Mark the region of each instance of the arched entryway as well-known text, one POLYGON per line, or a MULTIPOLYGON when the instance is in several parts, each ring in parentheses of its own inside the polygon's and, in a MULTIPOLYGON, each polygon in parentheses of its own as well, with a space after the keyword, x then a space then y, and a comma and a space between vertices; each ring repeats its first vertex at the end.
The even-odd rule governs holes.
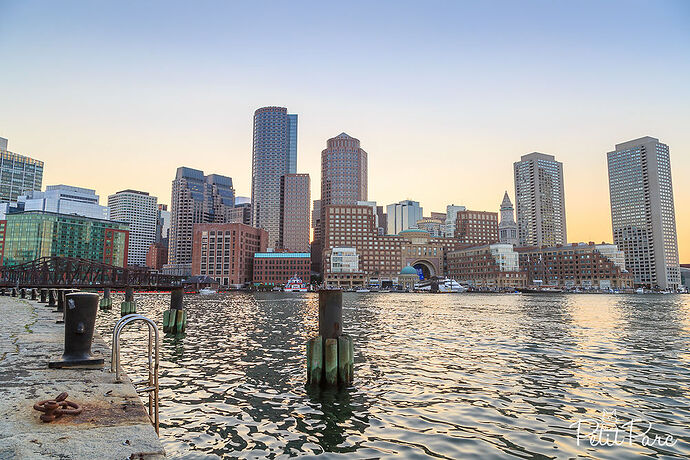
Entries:
POLYGON ((433 264, 426 260, 419 260, 410 265, 417 271, 417 273, 421 280, 427 280, 434 276, 435 276, 435 272, 433 264))

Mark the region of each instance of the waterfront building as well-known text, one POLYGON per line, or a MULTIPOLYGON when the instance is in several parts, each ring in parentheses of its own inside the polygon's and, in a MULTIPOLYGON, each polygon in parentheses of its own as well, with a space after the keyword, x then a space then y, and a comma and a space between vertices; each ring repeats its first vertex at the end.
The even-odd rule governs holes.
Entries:
POLYGON ((252 225, 257 228, 264 228, 269 234, 269 247, 274 248, 279 247, 280 232, 280 197, 281 177, 287 174, 296 174, 297 156, 297 126, 298 118, 296 114, 288 114, 286 107, 271 107, 258 108, 254 113, 253 128, 252 178, 252 193, 251 197, 252 211, 252 225))
POLYGON ((29 191, 25 194, 17 197, 17 209, 25 211, 40 211, 70 215, 77 215, 97 219, 110 220, 110 212, 108 207, 99 205, 99 197, 94 190, 79 187, 64 185, 47 186, 45 192, 37 191, 29 191))
POLYGON ((519 255, 514 249, 512 244, 499 243, 480 245, 449 252, 447 256, 448 262, 448 276, 462 284, 478 288, 503 290, 524 287, 526 283, 526 273, 519 270, 519 255))
MULTIPOLYGON (((445 215, 443 215, 443 219, 436 217, 425 217, 421 219, 416 222, 416 228, 427 231, 431 236, 436 237, 440 237, 445 236, 444 230, 445 220, 445 215)), ((437 213, 431 213, 434 214, 439 214, 437 213)))
POLYGON ((234 191, 231 178, 214 174, 205 176, 203 171, 185 167, 177 168, 176 176, 172 183, 171 206, 171 220, 168 258, 169 266, 164 267, 164 272, 172 274, 189 275, 191 270, 193 229, 195 223, 223 223, 232 218, 234 203, 234 191))
POLYGON ((202 223, 193 225, 191 275, 196 276, 208 276, 215 279, 222 286, 233 286, 238 287, 252 282, 254 254, 258 252, 265 252, 268 244, 268 234, 265 230, 238 223, 202 223))
POLYGON ((388 235, 396 235, 402 231, 416 227, 417 222, 423 218, 423 209, 418 202, 410 200, 405 200, 387 206, 387 223, 388 227, 387 232, 388 235))
POLYGON ((457 212, 455 238, 462 243, 477 245, 482 245, 496 243, 499 241, 498 232, 498 214, 494 212, 465 210, 457 212))
POLYGON ((279 248, 284 251, 299 252, 309 252, 310 248, 310 179, 308 174, 288 174, 281 177, 280 224, 280 235, 279 248))
POLYGON ((514 175, 518 233, 518 241, 520 246, 553 246, 567 243, 563 174, 563 166, 561 162, 556 161, 554 156, 541 153, 534 152, 523 156, 520 161, 514 163, 514 175))
POLYGON ((442 276, 445 271, 445 252, 464 246, 455 238, 433 238, 428 232, 417 229, 409 229, 397 235, 379 235, 376 228, 374 208, 369 205, 335 205, 326 207, 323 214, 326 218, 324 225, 323 279, 329 285, 341 285, 348 286, 371 282, 381 286, 394 283, 400 271, 409 264, 425 279, 435 276, 442 276), (358 256, 357 273, 344 273, 338 264, 334 266, 331 262, 334 248, 348 248, 358 256), (333 272, 335 266, 337 271, 333 272))
POLYGON ((514 218, 514 210, 513 205, 506 191, 502 202, 500 206, 499 238, 499 242, 514 245, 518 245, 518 229, 517 224, 514 218))
POLYGON ((527 284, 556 286, 562 288, 607 289, 629 289, 633 287, 633 275, 627 271, 623 265, 624 253, 614 245, 603 243, 599 245, 591 243, 575 243, 550 247, 519 247, 515 249, 520 255, 520 265, 527 273, 527 284))
POLYGON ((312 223, 313 237, 311 243, 311 268, 313 272, 321 274, 322 272, 321 266, 322 260, 323 238, 321 233, 323 229, 321 222, 321 200, 314 200, 312 210, 312 223))
POLYGON ((126 223, 75 215, 71 215, 42 211, 26 211, 8 215, 0 223, 0 265, 10 266, 32 261, 42 257, 67 257, 87 259, 121 267, 127 267, 127 260, 129 237, 128 225, 126 223))
POLYGON ((44 162, 22 155, 8 151, 8 143, 6 138, 0 138, 0 202, 6 203, 16 201, 18 197, 28 191, 40 191, 42 186, 44 162))
POLYGON ((635 284, 649 288, 676 289, 680 286, 680 274, 669 146, 652 137, 643 137, 616 145, 615 150, 607 153, 613 236, 613 241, 625 254, 627 269, 635 276, 635 284))
POLYGON ((445 223, 443 231, 445 237, 450 238, 454 238, 455 236, 457 213, 461 211, 465 211, 467 207, 458 205, 451 204, 446 206, 446 212, 445 223))
POLYGON ((160 271, 167 262, 168 260, 168 249, 167 245, 157 242, 152 243, 147 251, 146 260, 146 267, 156 270, 160 271))
POLYGON ((297 276, 306 284, 310 284, 311 266, 311 254, 308 252, 258 252, 254 254, 253 265, 253 283, 256 285, 271 285, 284 286, 292 277, 297 276))
POLYGON ((157 197, 152 196, 145 192, 127 189, 108 196, 108 204, 111 219, 128 223, 129 229, 128 265, 145 266, 149 248, 156 240, 157 220, 159 212, 157 204, 157 197))

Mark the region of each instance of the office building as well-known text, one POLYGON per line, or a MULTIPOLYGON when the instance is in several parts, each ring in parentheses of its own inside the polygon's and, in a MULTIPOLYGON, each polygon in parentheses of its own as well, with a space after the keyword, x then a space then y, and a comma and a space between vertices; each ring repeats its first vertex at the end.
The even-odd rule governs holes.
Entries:
POLYGON ((515 252, 511 244, 496 243, 471 247, 449 252, 447 256, 448 262, 448 276, 462 284, 483 289, 507 290, 526 286, 526 272, 520 271, 519 260, 519 254, 515 252))
POLYGON ((127 223, 86 217, 73 214, 69 215, 43 211, 25 211, 19 213, 9 214, 0 223, 0 265, 10 266, 32 261, 42 257, 68 257, 86 259, 120 267, 127 267, 127 261, 129 234, 127 223))
POLYGON ((280 224, 280 231, 279 248, 284 251, 295 252, 309 252, 310 248, 310 179, 308 174, 288 174, 281 177, 280 224))
POLYGON ((158 204, 157 208, 156 221, 156 238, 155 242, 160 243, 167 247, 169 242, 169 238, 171 218, 171 213, 168 209, 168 206, 164 204, 158 204))
POLYGON ((680 272, 677 241, 675 213, 669 146, 652 137, 644 137, 615 145, 615 150, 607 153, 608 170, 613 234, 613 242, 625 253, 626 267, 634 276, 636 285, 654 289, 678 289, 680 282, 680 272))
POLYGON ((108 204, 111 219, 127 223, 129 227, 128 265, 137 266, 146 266, 146 259, 149 248, 156 240, 157 220, 159 212, 157 201, 157 197, 152 196, 145 192, 127 189, 108 196, 108 204))
POLYGON ((321 168, 322 172, 321 185, 321 201, 322 209, 327 206, 338 204, 353 205, 358 201, 366 201, 368 194, 368 154, 360 146, 360 141, 342 132, 341 134, 327 141, 327 148, 321 153, 321 168))
POLYGON ((425 217, 421 219, 416 222, 416 228, 424 230, 428 232, 433 237, 441 237, 445 236, 444 230, 445 220, 445 214, 441 220, 440 216, 438 217, 425 217))
POLYGON ((167 262, 168 258, 168 246, 161 243, 156 242, 151 244, 147 252, 146 259, 146 267, 156 270, 160 271, 167 262))
POLYGON ((184 275, 190 274, 192 258, 193 224, 204 223, 225 223, 232 215, 234 204, 234 191, 231 178, 214 174, 205 176, 203 171, 185 167, 177 168, 176 177, 172 183, 170 237, 169 241, 168 264, 163 270, 167 273, 184 275))
POLYGON ((84 188, 65 185, 54 185, 52 186, 47 186, 45 192, 37 191, 30 191, 26 194, 22 195, 17 198, 17 206, 19 210, 28 211, 41 211, 69 215, 77 215, 96 219, 109 220, 110 216, 109 207, 99 205, 99 197, 94 190, 84 188))
POLYGON ((527 285, 545 285, 563 288, 598 289, 602 290, 615 289, 631 289, 633 285, 633 276, 622 266, 623 258, 622 251, 618 250, 615 245, 603 243, 599 245, 591 243, 575 243, 550 247, 519 247, 515 249, 520 255, 520 267, 527 272, 527 285))
POLYGON ((500 206, 499 238, 499 242, 507 244, 518 245, 518 229, 517 224, 514 218, 514 210, 513 205, 506 191, 502 202, 500 206))
POLYGON ((252 170, 252 193, 251 197, 252 211, 252 225, 257 228, 264 228, 269 234, 269 247, 278 248, 280 237, 280 188, 282 176, 296 173, 297 157, 297 115, 287 113, 287 109, 282 107, 264 107, 256 110, 254 116, 252 170))
POLYGON ((460 211, 465 211, 467 207, 458 205, 451 204, 446 206, 446 213, 445 222, 443 230, 443 235, 448 238, 454 238, 455 234, 456 226, 457 213, 460 211))
POLYGON ((498 214, 494 212, 464 210, 466 211, 458 211, 456 217, 456 231, 455 238, 461 242, 473 245, 484 245, 498 243, 499 239, 498 232, 498 214))
POLYGON ((310 284, 311 262, 311 254, 308 252, 258 252, 254 254, 253 269, 253 283, 256 285, 265 285, 284 286, 292 277, 296 276, 306 284, 310 284))
POLYGON ((396 235, 404 230, 416 228, 417 222, 423 218, 423 209, 418 201, 405 200, 398 203, 387 205, 387 235, 396 235))
POLYGON ((514 163, 514 175, 518 233, 518 241, 521 246, 552 246, 567 243, 563 174, 563 166, 561 162, 556 161, 554 156, 535 152, 521 156, 521 161, 514 163))
POLYGON ((0 202, 15 202, 19 196, 28 191, 40 191, 42 186, 44 163, 29 157, 8 151, 8 144, 7 139, 0 138, 0 202))
POLYGON ((193 227, 191 276, 208 276, 214 279, 222 286, 233 286, 238 287, 252 282, 254 254, 258 252, 265 252, 267 248, 268 233, 264 230, 238 223, 206 223, 202 224, 195 224, 193 227))

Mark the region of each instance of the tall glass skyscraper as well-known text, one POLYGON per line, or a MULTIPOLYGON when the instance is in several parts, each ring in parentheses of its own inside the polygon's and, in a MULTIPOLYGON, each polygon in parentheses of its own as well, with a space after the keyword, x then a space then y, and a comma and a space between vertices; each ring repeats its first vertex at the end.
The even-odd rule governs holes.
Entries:
POLYGON ((169 264, 173 266, 168 268, 177 273, 191 273, 193 229, 194 224, 203 223, 228 223, 234 208, 234 191, 231 178, 224 176, 213 174, 205 176, 203 171, 185 167, 179 167, 172 184, 171 207, 171 218, 169 244, 169 264))
POLYGON ((277 248, 280 242, 280 217, 281 177, 287 174, 296 174, 297 160, 297 131, 298 119, 296 114, 288 114, 286 108, 273 106, 256 109, 254 116, 252 170, 252 226, 265 229, 269 233, 268 247, 277 248))
POLYGON ((669 146, 652 137, 644 137, 615 145, 614 151, 607 153, 613 236, 613 241, 625 254, 626 268, 634 274, 636 285, 652 288, 677 289, 681 283, 677 241, 674 200, 672 185, 669 146))
POLYGON ((42 186, 42 181, 44 162, 11 152, 7 150, 7 140, 0 137, 0 203, 12 202, 16 201, 18 197, 28 191, 40 191, 42 186))
POLYGON ((514 172, 515 192, 519 245, 524 246, 554 246, 567 243, 563 172, 563 166, 561 162, 556 161, 554 156, 541 153, 534 152, 523 156, 520 161, 514 163, 514 172))

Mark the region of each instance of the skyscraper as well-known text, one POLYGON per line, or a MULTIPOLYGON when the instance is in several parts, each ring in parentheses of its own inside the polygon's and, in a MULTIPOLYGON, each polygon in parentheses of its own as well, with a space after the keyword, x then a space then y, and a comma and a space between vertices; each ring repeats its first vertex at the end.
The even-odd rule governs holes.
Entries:
POLYGON ((18 197, 28 191, 40 191, 42 186, 42 181, 44 162, 11 152, 7 150, 7 139, 0 138, 0 202, 9 202, 16 201, 18 197))
POLYGON ((287 114, 287 109, 282 107, 264 107, 256 110, 254 116, 252 170, 252 226, 265 229, 269 233, 268 247, 273 248, 278 247, 280 236, 280 185, 282 176, 296 173, 297 155, 297 114, 287 114))
POLYGON ((288 174, 281 177, 280 225, 280 249, 295 252, 308 252, 310 240, 310 179, 308 174, 288 174))
POLYGON ((326 149, 322 151, 321 160, 322 177, 321 182, 321 209, 334 204, 353 205, 358 201, 367 201, 368 186, 367 153, 360 146, 360 141, 344 133, 328 140, 326 149))
POLYGON ((674 202, 671 174, 669 146, 652 137, 644 137, 615 145, 615 151, 607 153, 613 236, 614 243, 625 253, 626 268, 633 273, 636 285, 652 288, 677 289, 680 284, 680 270, 678 253, 674 202))
POLYGON ((158 210, 157 203, 157 197, 151 196, 146 192, 131 190, 124 190, 108 197, 108 205, 111 219, 129 224, 129 240, 127 261, 129 265, 145 266, 147 253, 151 244, 156 241, 157 219, 158 210))
POLYGON ((521 246, 554 246, 567 243, 563 175, 563 167, 561 162, 556 161, 554 156, 541 153, 535 152, 522 156, 520 161, 514 163, 515 196, 516 200, 518 233, 518 241, 521 246))
POLYGON ((518 244, 518 235, 517 224, 514 218, 514 210, 513 205, 506 191, 502 202, 500 206, 499 240, 500 243, 512 244, 514 246, 518 244))
POLYGON ((387 235, 396 235, 402 231, 417 227, 417 222, 423 218, 423 207, 421 207, 419 202, 409 200, 405 200, 398 203, 391 204, 387 206, 387 235))
POLYGON ((202 171, 184 167, 177 168, 176 177, 172 183, 171 206, 171 222, 169 246, 169 263, 171 272, 186 273, 191 271, 193 226, 198 223, 224 223, 232 211, 234 204, 234 191, 231 178, 213 174, 206 177, 202 171))

